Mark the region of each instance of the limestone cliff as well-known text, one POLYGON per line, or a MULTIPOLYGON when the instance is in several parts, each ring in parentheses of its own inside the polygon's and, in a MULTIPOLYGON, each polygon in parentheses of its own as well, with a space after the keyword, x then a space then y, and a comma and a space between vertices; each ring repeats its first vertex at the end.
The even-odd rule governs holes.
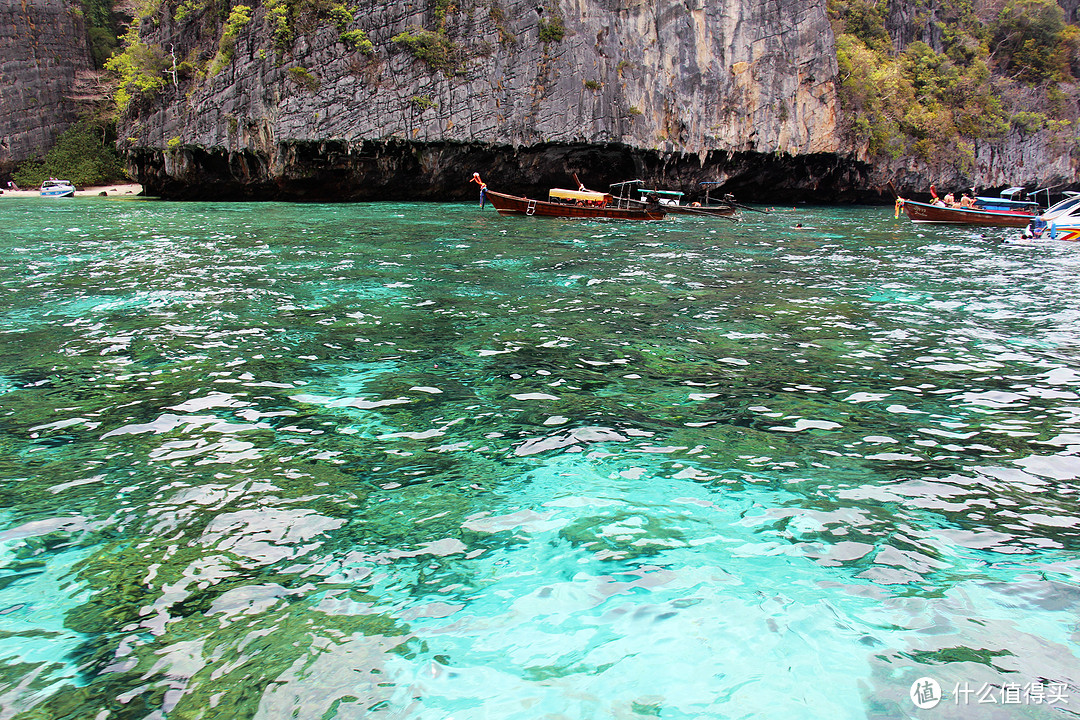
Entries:
POLYGON ((77 0, 21 0, 0 3, 0 175, 22 161, 41 156, 74 119, 80 82, 92 71, 81 12, 77 0))
MULTIPOLYGON (((464 182, 475 169, 501 188, 519 192, 566 183, 574 171, 593 187, 630 177, 690 188, 700 181, 717 180, 746 200, 874 200, 925 189, 931 181, 943 186, 1076 183, 1080 161, 1076 143, 1044 131, 1012 128, 992 141, 974 142, 964 166, 947 157, 882 159, 845 135, 839 102, 836 43, 824 0, 749 2, 689 0, 529 0, 427 0, 426 4, 352 0, 345 15, 333 17, 331 0, 253 0, 221 30, 221 17, 180 10, 200 3, 159 0, 159 7, 139 28, 139 41, 156 57, 168 82, 159 94, 131 102, 118 133, 132 170, 151 193, 174 197, 330 199, 467 197, 476 191, 464 182)), ((918 38, 934 44, 940 20, 902 2, 889 2, 892 33, 899 46, 918 38)))
MULTIPOLYGON (((370 54, 350 50, 329 22, 297 37, 284 54, 267 44, 265 5, 238 33, 231 61, 209 79, 172 83, 161 97, 130 114, 121 133, 138 176, 153 191, 182 196, 229 194, 298 197, 438 197, 475 191, 463 183, 473 170, 487 171, 505 188, 566 181, 573 170, 596 185, 638 174, 657 179, 727 179, 771 163, 776 173, 746 175, 744 184, 803 187, 834 170, 838 151, 835 52, 824 3, 568 0, 537 6, 534 2, 462 3, 447 14, 441 28, 431 6, 364 1, 348 27, 365 31, 373 46, 370 54), (435 29, 449 41, 449 62, 437 70, 395 37, 435 29)), ((177 22, 163 11, 144 30, 144 42, 162 47, 181 60, 209 52, 195 20, 177 22)))

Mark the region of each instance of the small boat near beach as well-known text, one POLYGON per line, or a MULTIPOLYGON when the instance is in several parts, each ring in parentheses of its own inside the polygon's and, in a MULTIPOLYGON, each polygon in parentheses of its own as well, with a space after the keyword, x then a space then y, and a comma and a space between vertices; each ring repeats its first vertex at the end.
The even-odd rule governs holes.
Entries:
POLYGON ((1023 188, 1013 187, 1002 191, 999 197, 975 197, 968 206, 947 202, 952 196, 947 195, 945 200, 938 199, 932 187, 931 192, 936 202, 925 203, 897 197, 895 207, 895 218, 903 210, 914 223, 971 225, 991 227, 1024 227, 1039 214, 1039 204, 1033 200, 1017 200, 1018 195, 1023 194, 1023 188))
POLYGON ((629 198, 629 188, 640 181, 630 181, 613 184, 611 188, 619 188, 619 194, 605 193, 583 189, 573 190, 558 188, 550 189, 547 201, 493 191, 482 181, 478 173, 474 173, 470 181, 479 184, 481 189, 481 207, 489 200, 501 216, 515 215, 572 218, 601 218, 627 220, 657 220, 665 218, 666 210, 659 202, 643 202, 629 198))
POLYGON ((75 188, 68 180, 48 179, 43 182, 40 188, 40 196, 50 198, 74 197, 75 192, 75 188))

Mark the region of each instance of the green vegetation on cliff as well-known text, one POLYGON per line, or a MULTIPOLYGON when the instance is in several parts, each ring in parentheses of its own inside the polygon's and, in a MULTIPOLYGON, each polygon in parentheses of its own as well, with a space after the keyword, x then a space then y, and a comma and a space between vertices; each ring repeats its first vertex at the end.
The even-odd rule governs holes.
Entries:
POLYGON ((108 58, 115 52, 119 45, 118 28, 116 17, 113 12, 113 0, 81 0, 82 11, 86 26, 89 48, 95 67, 99 68, 103 67, 108 58))
POLYGON ((266 43, 259 56, 265 56, 270 48, 281 64, 298 36, 314 32, 321 26, 330 25, 338 32, 340 42, 353 52, 370 56, 375 50, 364 30, 348 28, 354 21, 354 9, 345 3, 328 0, 249 0, 249 4, 233 4, 228 0, 141 0, 136 5, 136 14, 122 42, 122 49, 105 63, 105 68, 115 73, 117 84, 115 99, 118 112, 124 113, 135 104, 151 100, 162 92, 170 82, 178 84, 184 80, 209 78, 220 73, 232 63, 241 34, 250 31, 257 41, 266 43), (184 40, 165 48, 158 44, 143 41, 152 34, 142 31, 160 27, 164 22, 173 25, 173 33, 184 35, 184 40), (216 51, 208 55, 205 41, 207 37, 216 37, 216 51))
POLYGON ((115 98, 118 111, 122 113, 127 110, 133 101, 153 97, 165 87, 166 81, 165 72, 168 66, 164 50, 158 45, 149 45, 140 41, 136 24, 132 26, 126 37, 124 50, 110 58, 104 66, 118 77, 115 98))
POLYGON ((556 43, 561 42, 564 38, 566 33, 563 21, 560 16, 556 15, 546 20, 542 20, 539 24, 539 38, 542 43, 556 43))
POLYGON ((1022 81, 1032 83, 1074 81, 1080 74, 1080 28, 1065 23, 1063 10, 1051 0, 1011 0, 1002 11, 993 27, 991 47, 1005 71, 1022 81))
POLYGON ((457 45, 450 40, 444 32, 426 30, 414 27, 391 38, 392 42, 405 48, 414 56, 434 69, 439 70, 447 74, 453 74, 460 71, 461 65, 461 52, 457 45))
POLYGON ((207 73, 211 75, 216 74, 223 67, 231 62, 235 52, 237 35, 244 26, 251 21, 251 7, 244 5, 237 5, 232 8, 224 26, 219 42, 218 51, 211 63, 207 73))
POLYGON ((319 83, 317 79, 309 70, 303 67, 290 67, 287 72, 290 78, 296 85, 310 92, 316 92, 319 87, 319 83))
POLYGON ((340 41, 353 51, 366 55, 370 55, 374 53, 374 46, 364 30, 349 30, 341 32, 339 36, 340 41))
POLYGON ((850 140, 876 157, 914 156, 926 160, 946 158, 963 170, 974 162, 974 141, 1000 138, 1013 129, 1023 134, 1049 129, 1063 144, 1075 143, 1076 103, 1067 100, 1080 94, 1076 81, 1080 73, 1080 28, 1065 23, 1062 9, 1052 0, 1009 0, 994 17, 979 17, 968 0, 949 0, 943 3, 911 3, 906 9, 916 11, 910 23, 921 38, 900 48, 887 27, 887 0, 829 0, 829 10, 836 36, 840 94, 850 140))
POLYGON ((331 0, 264 0, 263 5, 266 9, 265 23, 279 56, 289 51, 297 36, 312 32, 322 23, 328 23, 336 29, 342 42, 360 52, 365 52, 366 35, 361 31, 349 31, 348 27, 354 20, 354 10, 348 4, 331 0))

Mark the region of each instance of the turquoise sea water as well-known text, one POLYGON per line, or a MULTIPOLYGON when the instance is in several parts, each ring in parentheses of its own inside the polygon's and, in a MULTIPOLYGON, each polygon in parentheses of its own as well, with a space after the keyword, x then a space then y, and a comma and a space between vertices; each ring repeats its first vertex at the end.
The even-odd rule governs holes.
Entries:
POLYGON ((1080 246, 1000 244, 1010 231, 917 228, 887 208, 789 208, 732 221, 681 217, 648 224, 503 218, 470 204, 176 204, 144 200, 77 199, 70 202, 7 199, 0 212, 0 719, 407 718, 416 720, 643 718, 1068 718, 1080 714, 1080 293, 1080 246))

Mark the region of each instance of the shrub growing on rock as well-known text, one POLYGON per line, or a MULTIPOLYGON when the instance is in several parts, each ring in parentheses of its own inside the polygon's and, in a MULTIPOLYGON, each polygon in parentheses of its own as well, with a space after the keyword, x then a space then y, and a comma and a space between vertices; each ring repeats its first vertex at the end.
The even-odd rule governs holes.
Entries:
POLYGON ((457 73, 460 69, 460 53, 458 48, 444 33, 431 31, 418 28, 413 28, 390 38, 392 42, 407 49, 413 56, 427 64, 434 69, 442 71, 447 74, 457 73))
POLYGON ((219 43, 219 49, 210 66, 208 74, 213 75, 230 63, 235 53, 236 39, 243 27, 251 21, 251 7, 244 5, 238 5, 233 7, 225 23, 219 43))
POLYGON ((303 67, 290 67, 287 72, 290 78, 300 87, 311 92, 317 91, 319 87, 319 81, 314 77, 310 71, 303 67))
POLYGON ((374 46, 365 31, 357 29, 349 31, 342 32, 339 37, 342 43, 351 50, 367 55, 372 55, 374 52, 374 46))

